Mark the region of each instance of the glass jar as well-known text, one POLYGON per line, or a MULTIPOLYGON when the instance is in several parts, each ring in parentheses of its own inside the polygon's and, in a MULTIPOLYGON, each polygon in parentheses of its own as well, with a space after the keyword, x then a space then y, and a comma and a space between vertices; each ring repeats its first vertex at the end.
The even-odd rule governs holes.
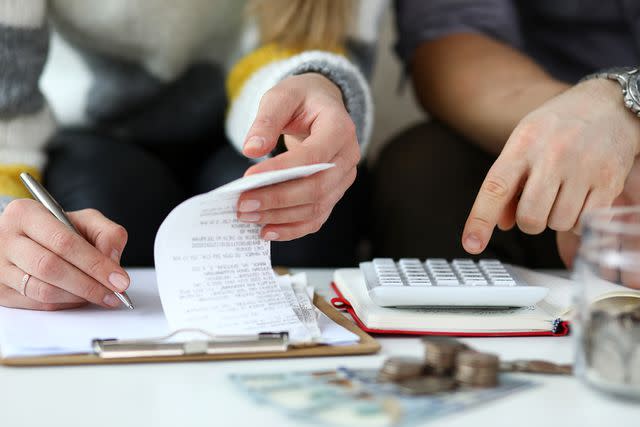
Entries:
POLYGON ((582 235, 574 269, 576 315, 573 322, 576 345, 576 374, 588 384, 606 392, 640 400, 640 206, 596 210, 583 216, 582 235))

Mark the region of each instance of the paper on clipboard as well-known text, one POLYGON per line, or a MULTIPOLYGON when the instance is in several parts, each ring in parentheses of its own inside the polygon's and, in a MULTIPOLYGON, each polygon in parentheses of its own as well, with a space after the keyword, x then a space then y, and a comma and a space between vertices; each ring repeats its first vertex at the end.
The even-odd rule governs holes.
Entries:
MULTIPOLYGON (((93 306, 58 312, 40 312, 0 308, 0 347, 3 357, 83 353, 90 353, 93 338, 141 339, 166 335, 173 330, 188 328, 204 329, 213 334, 241 334, 271 331, 288 331, 293 343, 311 341, 313 333, 297 316, 281 290, 271 267, 269 243, 258 238, 259 226, 237 222, 234 210, 239 192, 311 174, 329 168, 333 165, 314 165, 310 167, 297 168, 244 178, 206 194, 194 197, 176 208, 167 218, 158 233, 155 247, 157 282, 152 270, 131 270, 132 285, 128 292, 137 305, 135 310, 108 310, 93 306)), ((316 342, 331 344, 351 343, 358 340, 355 335, 326 318, 319 320, 321 336, 316 342)))

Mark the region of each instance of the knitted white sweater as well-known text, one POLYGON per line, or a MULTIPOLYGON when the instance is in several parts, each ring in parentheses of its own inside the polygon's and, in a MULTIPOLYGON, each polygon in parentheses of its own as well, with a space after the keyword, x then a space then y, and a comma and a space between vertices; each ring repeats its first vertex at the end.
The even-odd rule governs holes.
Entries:
MULTIPOLYGON (((368 86, 358 67, 344 57, 330 52, 312 51, 266 62, 252 71, 230 101, 222 90, 224 78, 238 61, 258 48, 256 27, 244 18, 245 1, 239 0, 12 0, 1 0, 0 5, 0 212, 4 201, 21 196, 17 181, 17 171, 26 170, 39 173, 47 162, 42 148, 60 125, 77 124, 107 126, 115 132, 132 137, 154 135, 153 129, 160 125, 171 128, 166 133, 175 138, 197 131, 205 121, 224 120, 230 142, 239 149, 256 113, 261 96, 285 76, 307 72, 323 73, 342 89, 346 105, 356 125, 360 144, 365 145, 371 132, 372 106, 368 86), (50 23, 82 55, 93 78, 89 88, 78 87, 79 93, 69 98, 81 100, 73 109, 76 113, 61 124, 56 121, 49 105, 56 105, 55 98, 48 102, 39 89, 39 79, 47 57, 50 23), (162 106, 161 94, 197 67, 211 71, 211 79, 202 79, 177 98, 171 97, 172 106, 162 106), (219 111, 218 117, 188 115, 180 116, 179 111, 219 111), (134 127, 130 115, 145 109, 145 105, 153 105, 154 115, 135 117, 134 127), (196 108, 176 108, 175 102, 196 108), (226 118, 223 113, 225 102, 228 108, 226 118)), ((385 0, 368 0, 360 5, 358 25, 352 29, 346 50, 360 65, 372 62, 379 18, 385 0)))

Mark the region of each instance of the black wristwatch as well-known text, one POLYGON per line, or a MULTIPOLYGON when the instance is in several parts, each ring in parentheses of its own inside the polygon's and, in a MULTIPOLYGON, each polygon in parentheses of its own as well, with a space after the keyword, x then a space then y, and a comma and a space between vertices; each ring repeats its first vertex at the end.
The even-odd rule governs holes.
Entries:
POLYGON ((640 72, 640 68, 636 67, 619 67, 603 70, 603 71, 588 75, 580 80, 580 82, 596 78, 604 78, 617 81, 621 86, 624 99, 624 103, 627 108, 640 117, 640 90, 639 86, 640 72))

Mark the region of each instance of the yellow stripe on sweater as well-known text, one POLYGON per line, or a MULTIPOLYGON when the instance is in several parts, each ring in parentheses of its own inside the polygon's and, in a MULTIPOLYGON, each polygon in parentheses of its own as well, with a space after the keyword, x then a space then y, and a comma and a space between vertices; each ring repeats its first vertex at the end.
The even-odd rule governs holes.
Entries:
POLYGON ((41 180, 41 175, 40 171, 32 166, 21 164, 9 164, 7 165, 0 165, 0 195, 10 196, 16 198, 31 198, 30 194, 23 184, 19 177, 20 173, 27 172, 40 182, 41 180))
MULTIPOLYGON (((243 86, 252 74, 264 66, 274 61, 283 60, 301 53, 306 49, 298 48, 286 48, 273 43, 262 46, 240 60, 231 70, 226 81, 226 88, 228 99, 232 102, 238 97, 243 86)), ((327 50, 330 52, 342 55, 346 54, 342 48, 338 50, 327 50)))

